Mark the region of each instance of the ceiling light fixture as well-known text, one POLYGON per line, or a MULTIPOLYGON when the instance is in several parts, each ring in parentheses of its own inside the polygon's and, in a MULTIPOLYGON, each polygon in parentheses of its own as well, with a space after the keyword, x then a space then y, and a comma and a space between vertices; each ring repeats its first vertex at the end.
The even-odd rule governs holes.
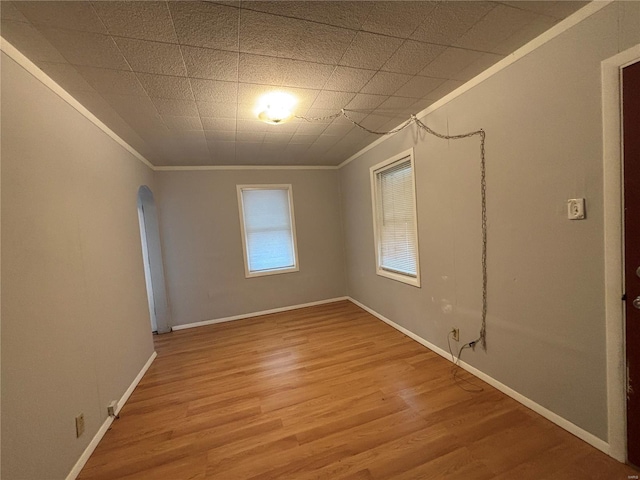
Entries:
POLYGON ((255 111, 258 118, 262 121, 269 124, 280 124, 290 120, 293 116, 293 109, 298 101, 293 96, 287 93, 278 91, 274 91, 263 95, 258 101, 255 111))

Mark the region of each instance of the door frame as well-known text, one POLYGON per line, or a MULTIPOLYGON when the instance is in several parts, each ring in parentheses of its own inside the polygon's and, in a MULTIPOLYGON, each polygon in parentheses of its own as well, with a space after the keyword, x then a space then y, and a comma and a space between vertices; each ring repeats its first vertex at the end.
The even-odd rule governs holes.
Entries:
POLYGON ((606 60, 601 63, 603 131, 603 173, 605 292, 607 383, 608 433, 609 455, 622 462, 627 462, 626 417, 626 361, 625 338, 625 305, 621 298, 624 292, 624 252, 623 189, 623 138, 622 133, 621 76, 623 68, 640 60, 640 43, 606 60))

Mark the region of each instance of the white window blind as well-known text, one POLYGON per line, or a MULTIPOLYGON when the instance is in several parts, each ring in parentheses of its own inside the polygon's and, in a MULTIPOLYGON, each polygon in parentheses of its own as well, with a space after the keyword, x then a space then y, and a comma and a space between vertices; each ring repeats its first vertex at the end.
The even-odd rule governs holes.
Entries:
POLYGON ((239 187, 240 199, 244 233, 243 237, 247 274, 282 273, 286 271, 292 271, 296 269, 295 235, 292 217, 290 186, 278 187, 268 187, 239 187))
POLYGON ((374 189, 374 215, 376 227, 377 269, 379 274, 419 286, 418 279, 418 248, 412 156, 405 155, 394 161, 389 161, 372 169, 372 185, 374 189))

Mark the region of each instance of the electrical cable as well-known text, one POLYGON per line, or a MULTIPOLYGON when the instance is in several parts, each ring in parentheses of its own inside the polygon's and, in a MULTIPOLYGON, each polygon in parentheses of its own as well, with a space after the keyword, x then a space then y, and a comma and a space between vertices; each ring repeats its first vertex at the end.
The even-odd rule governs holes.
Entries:
POLYGON ((474 383, 468 379, 459 376, 461 355, 464 349, 469 348, 473 348, 477 344, 479 340, 467 343, 461 346, 456 357, 455 357, 451 348, 450 339, 452 332, 447 335, 447 340, 449 351, 451 355, 453 365, 451 369, 451 373, 455 383, 459 387, 463 390, 468 392, 477 393, 484 391, 483 387, 474 383), (465 388, 462 382, 468 384, 473 388, 465 388))
POLYGON ((480 182, 481 204, 481 228, 482 248, 481 255, 482 277, 482 304, 480 333, 478 339, 462 346, 459 354, 467 347, 472 347, 479 342, 485 352, 487 348, 486 341, 486 327, 488 295, 487 290, 487 215, 486 192, 486 171, 485 150, 486 134, 483 129, 456 135, 447 135, 436 132, 421 121, 415 114, 411 114, 410 118, 394 129, 387 131, 378 131, 372 130, 362 125, 347 114, 347 110, 343 108, 339 112, 323 117, 312 117, 296 116, 294 117, 308 122, 335 119, 342 116, 355 126, 369 133, 377 135, 387 135, 396 133, 414 124, 419 128, 438 138, 446 140, 456 140, 479 136, 480 140, 480 182))

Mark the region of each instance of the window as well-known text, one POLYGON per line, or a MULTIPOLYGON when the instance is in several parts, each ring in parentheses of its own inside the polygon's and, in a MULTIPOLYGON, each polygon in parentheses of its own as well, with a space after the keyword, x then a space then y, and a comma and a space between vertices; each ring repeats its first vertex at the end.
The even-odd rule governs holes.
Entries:
POLYGON ((237 185, 245 266, 245 277, 250 277, 298 271, 297 250, 291 185, 237 185))
POLYGON ((416 286, 420 286, 416 210, 413 149, 411 149, 371 168, 371 176, 374 224, 374 232, 376 256, 376 274, 416 286))

